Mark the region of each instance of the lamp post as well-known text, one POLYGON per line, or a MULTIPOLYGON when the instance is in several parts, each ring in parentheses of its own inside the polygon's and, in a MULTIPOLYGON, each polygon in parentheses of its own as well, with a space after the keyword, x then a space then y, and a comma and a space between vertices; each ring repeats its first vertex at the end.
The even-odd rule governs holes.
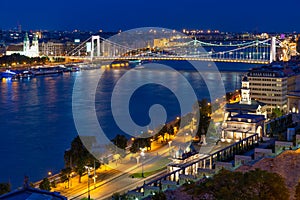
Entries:
POLYGON ((74 173, 75 172, 71 172, 70 177, 70 187, 72 187, 72 180, 74 173))
POLYGON ((89 181, 90 173, 90 167, 86 166, 84 167, 87 169, 88 173, 88 200, 90 200, 90 179, 89 181))
POLYGON ((184 144, 186 142, 187 138, 186 138, 189 134, 190 133, 185 133, 184 136, 184 144))
POLYGON ((96 163, 94 159, 94 174, 93 178, 94 182, 94 188, 96 188, 96 177, 97 179, 96 170, 96 163))
POLYGON ((169 148, 169 153, 171 157, 171 147, 172 141, 170 141, 168 142, 169 148))
POLYGON ((52 172, 50 170, 48 173, 48 179, 51 185, 52 181, 51 176, 52 176, 52 172))
POLYGON ((144 172, 143 159, 145 155, 144 150, 145 152, 145 148, 141 148, 141 154, 140 152, 141 157, 142 171, 142 178, 144 178, 144 172))

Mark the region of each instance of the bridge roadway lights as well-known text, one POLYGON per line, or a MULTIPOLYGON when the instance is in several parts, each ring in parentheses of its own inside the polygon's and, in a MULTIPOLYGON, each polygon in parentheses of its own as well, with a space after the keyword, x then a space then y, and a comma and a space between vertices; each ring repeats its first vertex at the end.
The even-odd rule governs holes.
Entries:
MULTIPOLYGON (((93 57, 93 60, 182 60, 201 61, 216 62, 241 63, 260 64, 269 64, 269 61, 265 60, 247 60, 243 59, 239 60, 239 59, 234 60, 230 59, 216 59, 210 58, 212 59, 204 58, 199 58, 181 57, 102 57, 98 56, 100 57, 93 57)), ((88 57, 64 56, 60 56, 67 59, 78 59, 83 60, 88 59, 88 57)))

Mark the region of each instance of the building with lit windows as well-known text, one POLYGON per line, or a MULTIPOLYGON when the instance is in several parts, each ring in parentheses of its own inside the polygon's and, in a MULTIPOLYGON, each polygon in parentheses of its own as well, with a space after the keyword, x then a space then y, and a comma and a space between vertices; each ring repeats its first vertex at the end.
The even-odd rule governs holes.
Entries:
POLYGON ((296 87, 296 83, 299 76, 298 67, 284 67, 280 65, 276 65, 274 66, 264 66, 256 68, 251 69, 247 74, 249 82, 250 91, 250 95, 252 99, 258 100, 266 104, 267 112, 271 112, 272 109, 277 108, 282 110, 287 111, 287 95, 289 91, 293 91, 297 89, 296 87))
POLYGON ((40 54, 44 56, 61 56, 65 55, 65 45, 63 43, 57 42, 47 41, 49 42, 44 42, 40 43, 39 47, 40 51, 40 54))
POLYGON ((263 137, 264 135, 264 128, 265 118, 263 115, 249 114, 238 114, 227 118, 226 122, 223 123, 221 141, 226 141, 230 142, 235 141, 239 141, 245 138, 257 133, 259 137, 263 137))
POLYGON ((239 114, 247 114, 260 115, 264 115, 267 119, 266 104, 260 101, 251 98, 250 94, 251 92, 250 87, 250 83, 247 76, 244 76, 242 79, 241 95, 241 99, 239 102, 233 103, 227 103, 225 107, 225 121, 229 117, 239 114))
POLYGON ((250 95, 251 90, 250 89, 250 83, 247 76, 242 77, 241 98, 240 102, 234 103, 230 103, 226 104, 225 109, 225 117, 224 121, 222 125, 222 132, 221 141, 227 141, 229 142, 234 141, 238 141, 254 134, 258 133, 259 137, 264 137, 264 123, 267 117, 266 104, 257 100, 251 98, 250 95))
POLYGON ((287 96, 288 100, 288 111, 292 113, 299 113, 300 107, 300 91, 292 91, 290 92, 289 92, 287 96))
POLYGON ((34 36, 31 45, 27 32, 25 35, 23 44, 15 45, 11 45, 7 47, 6 51, 6 55, 18 54, 23 55, 29 57, 38 57, 39 55, 39 49, 38 38, 36 34, 34 36))

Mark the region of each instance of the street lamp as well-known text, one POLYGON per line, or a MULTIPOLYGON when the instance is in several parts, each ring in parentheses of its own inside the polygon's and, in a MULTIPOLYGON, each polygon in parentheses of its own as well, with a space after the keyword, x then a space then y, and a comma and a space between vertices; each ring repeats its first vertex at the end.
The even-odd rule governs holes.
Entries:
POLYGON ((185 133, 184 136, 184 144, 186 141, 186 136, 190 135, 187 133, 185 133))
POLYGON ((140 151, 141 149, 141 154, 140 152, 141 157, 142 161, 141 159, 142 169, 142 178, 144 178, 144 172, 143 159, 145 155, 144 150, 145 152, 145 148, 141 148, 140 151))
POLYGON ((169 148, 169 153, 171 157, 171 147, 172 141, 170 141, 168 142, 169 148))
POLYGON ((70 177, 70 187, 72 187, 72 180, 74 173, 75 172, 71 172, 70 177))
POLYGON ((89 179, 90 175, 90 171, 91 167, 85 166, 86 170, 87 168, 88 174, 88 200, 90 200, 90 180, 89 179))

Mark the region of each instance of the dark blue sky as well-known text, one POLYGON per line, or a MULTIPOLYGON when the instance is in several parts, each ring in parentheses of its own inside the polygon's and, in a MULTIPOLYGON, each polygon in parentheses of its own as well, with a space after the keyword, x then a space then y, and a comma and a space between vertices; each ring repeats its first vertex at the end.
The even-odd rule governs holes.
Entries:
POLYGON ((43 29, 56 30, 71 30, 75 29, 86 30, 97 30, 102 29, 105 31, 125 30, 145 26, 156 26, 173 29, 191 28, 204 29, 218 29, 222 31, 248 31, 287 32, 296 31, 300 32, 300 0, 233 0, 229 1, 223 0, 181 0, 117 0, 53 0, 49 1, 37 0, 26 1, 22 0, 1 0, 0 5, 0 29, 10 29, 17 26, 18 21, 25 30, 43 29))

